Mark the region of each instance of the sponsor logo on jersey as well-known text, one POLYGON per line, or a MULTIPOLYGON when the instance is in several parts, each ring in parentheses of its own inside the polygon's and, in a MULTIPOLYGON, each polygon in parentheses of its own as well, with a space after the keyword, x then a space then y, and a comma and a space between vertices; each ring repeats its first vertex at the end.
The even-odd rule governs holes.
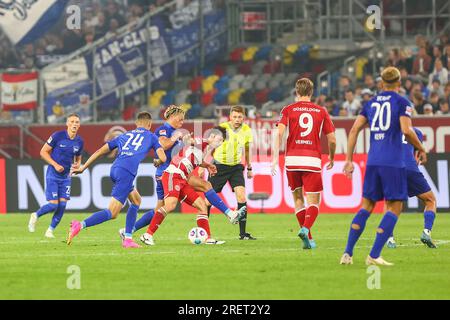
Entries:
POLYGON ((411 117, 413 112, 413 108, 410 106, 409 105, 406 109, 406 112, 405 113, 409 116, 411 117))
POLYGON ((166 130, 162 130, 158 133, 162 136, 167 136, 167 131, 166 130))

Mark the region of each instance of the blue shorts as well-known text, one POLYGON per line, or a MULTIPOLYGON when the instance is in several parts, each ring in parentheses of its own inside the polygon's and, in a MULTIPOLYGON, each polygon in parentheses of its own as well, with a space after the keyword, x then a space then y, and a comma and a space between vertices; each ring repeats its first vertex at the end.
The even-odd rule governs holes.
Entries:
POLYGON ((49 201, 56 201, 60 199, 63 199, 70 200, 71 188, 71 178, 65 179, 59 179, 47 176, 46 179, 46 200, 49 201))
POLYGON ((409 197, 415 197, 419 195, 424 194, 432 190, 431 189, 431 188, 424 176, 421 172, 411 171, 407 170, 407 183, 408 193, 409 197))
POLYGON ((162 177, 160 176, 156 176, 156 188, 157 196, 159 201, 164 201, 165 197, 165 194, 162 181, 162 177))
POLYGON ((384 166, 367 166, 364 182, 363 195, 364 198, 371 200, 375 202, 383 200, 392 201, 405 201, 408 199, 407 178, 406 168, 399 168, 384 166))
POLYGON ((119 167, 111 167, 110 177, 113 183, 113 186, 111 196, 123 204, 127 201, 129 195, 134 189, 134 183, 135 177, 131 173, 124 169, 119 167))

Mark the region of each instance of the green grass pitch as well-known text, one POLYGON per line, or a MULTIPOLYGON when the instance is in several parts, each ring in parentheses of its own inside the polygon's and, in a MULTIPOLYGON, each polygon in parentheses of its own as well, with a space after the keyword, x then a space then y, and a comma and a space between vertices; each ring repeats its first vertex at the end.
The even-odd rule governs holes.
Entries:
POLYGON ((321 215, 313 231, 319 248, 313 251, 304 251, 296 234, 298 230, 294 215, 250 215, 249 220, 249 231, 259 238, 255 242, 238 241, 236 237, 237 227, 229 225, 223 216, 215 215, 211 218, 211 227, 216 238, 228 241, 224 246, 194 246, 187 241, 187 233, 195 224, 195 215, 171 215, 156 234, 157 246, 128 251, 121 248, 117 230, 124 224, 125 214, 118 220, 82 232, 70 248, 63 243, 71 219, 87 217, 80 215, 66 215, 60 227, 56 232, 57 240, 46 240, 43 236, 50 220, 49 216, 40 219, 36 234, 29 234, 27 230, 28 215, 10 215, 0 216, 0 299, 195 299, 276 299, 450 299, 450 233, 450 215, 438 214, 433 235, 440 245, 436 250, 427 249, 419 240, 423 224, 422 215, 405 215, 400 218, 396 233, 400 247, 394 250, 384 249, 383 256, 397 265, 390 268, 381 268, 380 279, 381 289, 369 290, 367 283, 370 276, 364 262, 372 244, 381 216, 377 215, 370 219, 366 230, 356 248, 353 266, 342 266, 338 264, 344 248, 352 215, 321 215), (81 273, 81 290, 71 290, 67 289, 68 266, 79 266, 81 273))

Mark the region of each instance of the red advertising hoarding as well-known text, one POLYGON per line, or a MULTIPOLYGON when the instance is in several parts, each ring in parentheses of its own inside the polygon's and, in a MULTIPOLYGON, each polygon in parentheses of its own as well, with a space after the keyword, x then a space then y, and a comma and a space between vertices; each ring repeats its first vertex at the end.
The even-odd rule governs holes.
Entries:
MULTIPOLYGON (((413 118, 414 125, 423 131, 425 139, 424 143, 426 148, 431 153, 450 153, 450 117, 435 117, 431 118, 413 118)), ((110 130, 115 127, 121 127, 127 130, 134 128, 134 124, 119 123, 99 124, 95 125, 91 124, 81 125, 80 134, 85 139, 85 147, 88 154, 92 154, 100 146, 104 143, 105 137, 110 130)), ((252 128, 254 139, 253 148, 254 154, 260 155, 264 157, 270 155, 272 140, 272 130, 277 120, 250 120, 246 121, 252 128)), ((355 120, 351 119, 334 119, 333 121, 336 127, 337 145, 337 154, 344 154, 346 150, 349 132, 355 120)), ((65 126, 29 126, 30 132, 40 138, 43 142, 47 140, 51 134, 57 130, 63 130, 65 126)), ((216 121, 192 121, 186 122, 184 127, 186 131, 193 132, 198 135, 215 125, 216 121)), ((42 147, 41 143, 32 138, 25 135, 25 151, 33 158, 39 158, 39 152, 42 147)), ((18 145, 17 141, 19 134, 10 135, 11 128, 6 128, 0 127, 0 144, 7 145, 18 145)), ((369 137, 370 133, 368 128, 362 132, 357 142, 356 148, 356 152, 362 154, 367 153, 369 146, 369 137)), ((163 122, 154 122, 153 130, 163 122)), ((323 141, 323 147, 326 151, 326 138, 323 141)))
POLYGON ((6 201, 6 184, 5 165, 5 161, 4 159, 0 159, 0 214, 5 214, 7 210, 6 211, 7 206, 6 201))
MULTIPOLYGON (((363 183, 366 167, 367 155, 355 155, 354 161, 355 165, 354 179, 350 180, 343 174, 343 169, 345 162, 345 158, 342 154, 336 157, 335 167, 329 171, 325 168, 328 164, 328 156, 323 156, 323 182, 325 189, 322 194, 322 198, 320 211, 328 213, 345 213, 356 212, 360 207, 362 203, 362 197, 363 183)), ((269 161, 265 162, 253 162, 254 179, 250 180, 246 179, 246 188, 247 194, 256 193, 268 193, 269 199, 264 202, 264 212, 269 213, 294 213, 294 202, 290 188, 289 189, 286 173, 281 169, 284 168, 283 157, 281 157, 280 169, 278 170, 279 174, 273 177, 271 174, 271 164, 269 161)), ((231 208, 236 208, 236 199, 230 186, 226 185, 221 195, 225 203, 231 208)), ((261 212, 262 201, 248 201, 248 208, 250 213, 257 213, 261 212)), ((196 212, 190 207, 184 204, 181 211, 188 214, 196 212)), ((380 202, 375 211, 382 212, 384 206, 380 202)))

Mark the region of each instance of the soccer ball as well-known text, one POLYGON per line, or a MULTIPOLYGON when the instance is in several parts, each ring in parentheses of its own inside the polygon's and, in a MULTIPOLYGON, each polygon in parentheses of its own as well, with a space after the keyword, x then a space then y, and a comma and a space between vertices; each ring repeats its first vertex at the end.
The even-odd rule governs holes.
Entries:
POLYGON ((205 243, 208 237, 206 230, 202 228, 197 227, 195 228, 194 228, 189 232, 188 237, 191 243, 196 245, 203 244, 205 243))

